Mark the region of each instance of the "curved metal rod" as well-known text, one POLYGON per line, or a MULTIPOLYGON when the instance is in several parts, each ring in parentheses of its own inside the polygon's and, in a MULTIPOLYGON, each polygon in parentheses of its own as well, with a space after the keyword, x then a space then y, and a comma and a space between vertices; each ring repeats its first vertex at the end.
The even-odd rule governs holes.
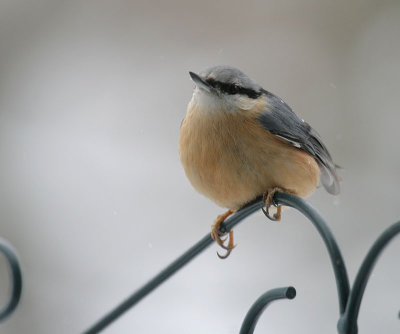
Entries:
POLYGON ((358 272, 353 285, 347 305, 345 312, 339 320, 338 325, 338 332, 341 334, 357 334, 358 330, 357 325, 357 321, 361 302, 368 280, 380 254, 392 239, 398 234, 400 234, 400 221, 395 223, 385 230, 373 244, 365 258, 358 272))
MULTIPOLYGON (((154 277, 139 289, 109 312, 83 333, 86 334, 93 334, 98 333, 114 321, 130 308, 136 304, 180 269, 200 253, 214 242, 209 233, 203 238, 154 277)), ((347 274, 342 257, 335 240, 326 224, 320 215, 309 205, 303 200, 293 195, 282 193, 275 193, 274 200, 277 204, 287 205, 297 209, 310 219, 320 233, 324 240, 331 258, 337 282, 340 304, 341 313, 345 312, 344 311, 348 296, 349 286, 347 274)), ((228 232, 245 218, 265 206, 261 198, 257 198, 228 218, 221 225, 220 229, 223 233, 228 232)))
POLYGON ((285 287, 283 288, 278 288, 268 291, 259 297, 256 301, 251 307, 246 315, 241 327, 239 334, 253 334, 258 320, 263 312, 269 304, 273 301, 281 299, 294 299, 296 296, 296 291, 294 287, 285 287))
POLYGON ((339 310, 340 314, 344 314, 348 299, 350 287, 348 276, 344 261, 339 248, 335 239, 327 224, 320 214, 304 200, 296 196, 286 193, 280 193, 276 192, 274 198, 277 205, 284 205, 292 207, 299 211, 311 221, 318 231, 323 240, 328 251, 335 276, 338 296, 339 300, 339 310))
MULTIPOLYGON (((98 333, 110 324, 151 292, 200 253, 214 242, 209 233, 203 238, 154 277, 120 304, 84 332, 84 334, 93 334, 98 333)), ((256 201, 249 204, 227 219, 224 224, 221 224, 222 229, 228 231, 249 215, 260 209, 262 205, 261 201, 256 201)))
POLYGON ((22 274, 19 262, 16 253, 8 242, 0 238, 0 252, 3 253, 8 263, 10 269, 11 279, 12 284, 11 287, 11 293, 10 298, 6 305, 0 311, 0 322, 4 321, 4 319, 11 315, 15 310, 19 303, 22 291, 22 274))

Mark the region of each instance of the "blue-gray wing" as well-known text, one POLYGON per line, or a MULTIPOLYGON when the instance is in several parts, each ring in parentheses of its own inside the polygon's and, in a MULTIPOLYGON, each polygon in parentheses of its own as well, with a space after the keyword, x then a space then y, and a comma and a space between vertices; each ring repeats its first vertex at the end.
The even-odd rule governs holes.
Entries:
POLYGON ((307 152, 315 158, 321 170, 321 182, 326 190, 330 193, 336 195, 340 192, 339 178, 336 171, 337 166, 333 162, 331 156, 318 133, 307 123, 303 120, 299 119, 297 116, 285 102, 278 97, 267 91, 263 90, 263 94, 267 100, 268 108, 264 113, 260 114, 258 120, 266 130, 286 141, 291 145, 307 152))

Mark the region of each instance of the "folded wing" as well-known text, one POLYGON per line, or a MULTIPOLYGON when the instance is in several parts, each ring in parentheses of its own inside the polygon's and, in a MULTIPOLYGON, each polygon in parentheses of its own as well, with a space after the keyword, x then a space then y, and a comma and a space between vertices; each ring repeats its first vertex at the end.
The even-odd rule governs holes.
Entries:
POLYGON ((268 107, 264 113, 260 114, 258 119, 262 126, 271 133, 285 140, 288 144, 305 151, 314 157, 319 165, 321 170, 321 182, 326 190, 330 193, 336 195, 340 192, 339 178, 336 171, 337 167, 333 162, 331 156, 318 133, 307 123, 303 120, 298 118, 297 116, 285 102, 278 97, 267 91, 262 90, 267 102, 268 107))

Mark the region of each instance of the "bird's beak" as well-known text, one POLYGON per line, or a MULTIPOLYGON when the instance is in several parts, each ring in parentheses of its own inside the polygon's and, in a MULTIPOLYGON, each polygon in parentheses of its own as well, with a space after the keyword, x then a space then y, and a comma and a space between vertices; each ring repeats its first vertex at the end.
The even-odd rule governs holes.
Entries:
POLYGON ((197 87, 201 88, 202 89, 208 91, 206 92, 211 92, 212 86, 205 81, 202 77, 195 73, 191 72, 189 72, 190 75, 192 80, 193 80, 197 87))

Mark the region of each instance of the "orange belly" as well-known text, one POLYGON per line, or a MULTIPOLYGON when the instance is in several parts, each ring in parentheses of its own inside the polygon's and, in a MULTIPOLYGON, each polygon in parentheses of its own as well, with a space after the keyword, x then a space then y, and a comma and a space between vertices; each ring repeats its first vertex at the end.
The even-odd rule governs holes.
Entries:
POLYGON ((311 194, 318 184, 320 172, 319 166, 313 157, 307 153, 288 144, 265 130, 257 120, 258 108, 233 114, 225 111, 210 113, 202 112, 190 106, 186 117, 182 124, 179 145, 180 158, 186 174, 195 189, 221 206, 234 210, 238 209, 248 202, 263 194, 269 189, 277 187, 287 190, 301 197, 305 197, 311 194))

